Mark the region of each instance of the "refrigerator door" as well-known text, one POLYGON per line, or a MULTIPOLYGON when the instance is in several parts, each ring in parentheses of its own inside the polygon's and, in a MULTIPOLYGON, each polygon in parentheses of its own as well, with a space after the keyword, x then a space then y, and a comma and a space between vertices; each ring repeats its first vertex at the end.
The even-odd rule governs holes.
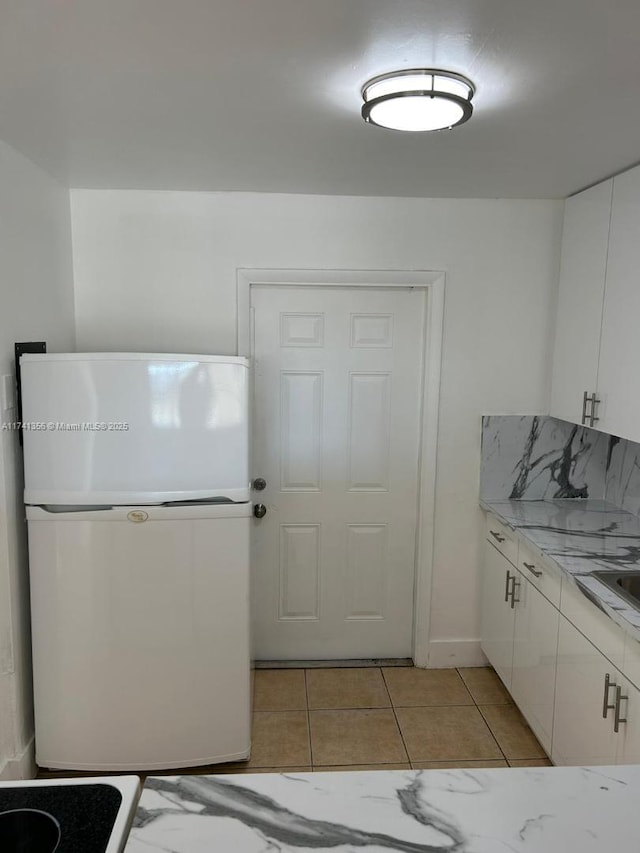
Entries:
POLYGON ((45 767, 103 771, 182 767, 244 759, 250 752, 249 556, 250 504, 170 507, 126 507, 113 510, 51 513, 37 507, 27 507, 30 560, 36 747, 38 764, 45 767))
POLYGON ((112 505, 220 498, 238 502, 249 501, 248 359, 216 356, 120 353, 109 353, 24 355, 21 360, 25 471, 25 500, 26 504, 112 505))

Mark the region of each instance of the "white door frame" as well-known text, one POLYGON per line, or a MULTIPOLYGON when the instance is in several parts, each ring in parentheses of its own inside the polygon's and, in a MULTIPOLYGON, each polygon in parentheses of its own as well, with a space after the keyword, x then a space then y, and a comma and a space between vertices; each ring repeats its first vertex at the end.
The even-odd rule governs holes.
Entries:
POLYGON ((438 416, 444 308, 445 273, 440 271, 252 269, 238 268, 237 273, 237 355, 252 358, 252 339, 253 319, 250 302, 250 289, 252 285, 291 286, 305 286, 382 287, 386 289, 396 287, 415 287, 427 291, 422 379, 423 387, 419 457, 419 489, 415 571, 413 657, 416 666, 426 667, 428 663, 430 610, 433 563, 437 444, 438 416))

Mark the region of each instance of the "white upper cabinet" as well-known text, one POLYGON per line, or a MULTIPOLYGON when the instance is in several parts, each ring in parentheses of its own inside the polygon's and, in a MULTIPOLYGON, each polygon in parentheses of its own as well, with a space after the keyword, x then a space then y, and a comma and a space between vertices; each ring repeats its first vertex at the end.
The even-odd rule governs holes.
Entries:
POLYGON ((552 382, 550 412, 553 416, 576 423, 582 423, 583 397, 585 390, 590 396, 596 390, 601 326, 613 181, 607 180, 567 200, 565 208, 552 382))
POLYGON ((638 332, 638 319, 640 315, 640 168, 635 168, 614 178, 613 197, 597 388, 600 401, 597 413, 599 417, 597 429, 636 441, 640 440, 640 396, 637 390, 637 371, 640 364, 640 336, 638 332))
POLYGON ((635 441, 640 441, 640 396, 637 392, 636 368, 640 361, 640 337, 637 332, 640 302, 640 167, 636 167, 567 200, 563 236, 556 334, 552 376, 550 415, 635 441), (585 391, 589 395, 585 406, 583 402, 585 391))

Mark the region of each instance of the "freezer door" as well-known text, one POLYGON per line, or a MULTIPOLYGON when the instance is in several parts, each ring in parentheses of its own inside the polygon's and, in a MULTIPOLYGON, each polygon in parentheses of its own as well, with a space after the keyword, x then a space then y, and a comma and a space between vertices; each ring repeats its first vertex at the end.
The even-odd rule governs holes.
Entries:
POLYGON ((32 607, 32 634, 37 762, 44 767, 106 771, 156 769, 239 760, 248 757, 250 741, 249 556, 250 505, 218 507, 131 507, 109 512, 50 513, 28 507, 28 522, 32 607))
POLYGON ((83 505, 153 503, 218 497, 240 502, 249 500, 248 448, 249 444, 248 360, 234 357, 113 353, 25 355, 21 361, 24 432, 25 477, 25 503, 83 505))

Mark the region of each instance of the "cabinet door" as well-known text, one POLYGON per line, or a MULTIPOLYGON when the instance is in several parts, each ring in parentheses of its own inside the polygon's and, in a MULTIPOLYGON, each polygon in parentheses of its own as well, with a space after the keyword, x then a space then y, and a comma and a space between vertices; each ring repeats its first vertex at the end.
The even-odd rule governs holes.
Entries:
POLYGON ((619 728, 617 763, 626 764, 640 764, 640 691, 626 679, 621 678, 619 682, 621 689, 620 716, 626 722, 620 722, 619 728))
POLYGON ((547 753, 551 751, 558 636, 559 611, 524 577, 520 575, 516 593, 516 600, 511 694, 547 753))
POLYGON ((640 336, 638 332, 638 319, 640 315, 640 288, 638 284, 638 271, 640 267, 640 168, 635 168, 614 178, 613 196, 599 367, 597 388, 601 402, 597 408, 599 418, 598 429, 635 441, 640 441, 640 396, 637 391, 637 366, 640 362, 640 336))
MULTIPOLYGON (((552 747, 552 761, 558 765, 606 765, 615 763, 619 738, 613 731, 613 711, 609 710, 603 719, 603 710, 606 674, 613 684, 619 683, 621 677, 618 671, 582 634, 561 615, 559 621, 558 650, 552 747)), ((608 691, 609 704, 614 704, 615 690, 612 686, 608 691)))
POLYGON ((508 690, 511 686, 514 621, 515 611, 512 607, 510 599, 506 602, 507 580, 518 574, 511 563, 489 542, 485 542, 482 606, 481 647, 508 690))
POLYGON ((608 180, 567 200, 565 206, 553 367, 550 412, 553 416, 576 423, 581 423, 583 392, 596 390, 603 297, 604 290, 612 190, 612 180, 608 180))

